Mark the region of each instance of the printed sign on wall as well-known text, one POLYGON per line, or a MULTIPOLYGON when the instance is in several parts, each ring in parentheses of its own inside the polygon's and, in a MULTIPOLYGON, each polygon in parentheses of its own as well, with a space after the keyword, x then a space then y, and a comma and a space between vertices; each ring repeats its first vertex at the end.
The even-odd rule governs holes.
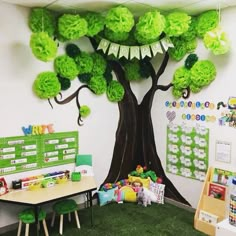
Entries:
POLYGON ((208 156, 209 134, 209 130, 203 126, 198 125, 195 127, 185 125, 187 124, 179 125, 171 123, 167 126, 167 144, 166 171, 173 174, 179 175, 190 178, 196 179, 202 181, 205 179, 206 172, 208 167, 208 156))
POLYGON ((52 166, 61 165, 71 163, 75 163, 76 156, 78 152, 78 131, 73 131, 71 132, 67 132, 47 134, 42 135, 22 136, 0 138, 0 175, 10 174, 52 166))

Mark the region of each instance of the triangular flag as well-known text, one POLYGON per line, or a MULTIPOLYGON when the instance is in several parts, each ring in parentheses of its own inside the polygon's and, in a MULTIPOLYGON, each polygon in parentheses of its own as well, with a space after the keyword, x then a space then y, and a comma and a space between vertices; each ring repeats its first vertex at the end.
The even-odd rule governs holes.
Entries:
POLYGON ((150 44, 150 46, 154 57, 157 53, 163 53, 163 51, 161 47, 160 42, 157 42, 150 44))
POLYGON ((101 49, 105 54, 110 44, 110 41, 106 40, 107 39, 102 39, 99 44, 97 50, 101 49))

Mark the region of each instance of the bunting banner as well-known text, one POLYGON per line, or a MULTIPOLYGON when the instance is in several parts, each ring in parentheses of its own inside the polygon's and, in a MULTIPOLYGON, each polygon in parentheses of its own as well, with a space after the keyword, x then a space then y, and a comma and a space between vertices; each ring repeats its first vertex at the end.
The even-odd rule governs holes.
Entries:
POLYGON ((109 55, 113 55, 118 58, 124 57, 127 59, 131 60, 134 58, 139 59, 137 60, 144 59, 146 56, 151 58, 152 57, 156 56, 157 53, 162 53, 168 50, 169 47, 174 47, 174 46, 169 38, 164 38, 159 41, 147 45, 137 46, 130 46, 122 45, 115 43, 108 41, 110 40, 102 39, 100 42, 98 46, 97 50, 101 50, 109 55))

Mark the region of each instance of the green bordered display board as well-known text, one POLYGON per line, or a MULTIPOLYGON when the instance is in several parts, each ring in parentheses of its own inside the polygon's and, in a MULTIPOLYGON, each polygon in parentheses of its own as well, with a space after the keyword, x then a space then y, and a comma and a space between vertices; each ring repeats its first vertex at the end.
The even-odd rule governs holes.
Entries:
POLYGON ((0 175, 4 175, 31 170, 72 163, 75 163, 76 157, 78 153, 78 131, 73 131, 71 132, 66 132, 46 134, 42 135, 22 136, 0 138, 0 175))

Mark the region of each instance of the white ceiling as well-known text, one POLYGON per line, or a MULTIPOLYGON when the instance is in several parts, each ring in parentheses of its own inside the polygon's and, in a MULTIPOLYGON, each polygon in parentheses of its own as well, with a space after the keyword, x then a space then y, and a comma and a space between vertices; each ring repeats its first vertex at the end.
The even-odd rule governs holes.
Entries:
POLYGON ((0 0, 0 1, 23 6, 28 7, 46 7, 53 10, 60 11, 71 10, 76 12, 89 11, 105 12, 113 6, 121 4, 127 6, 135 15, 139 15, 148 10, 152 8, 156 8, 162 11, 167 12, 174 10, 181 10, 189 13, 190 14, 197 14, 206 10, 215 9, 221 9, 229 7, 236 6, 236 0, 174 0, 115 0, 0 0))

